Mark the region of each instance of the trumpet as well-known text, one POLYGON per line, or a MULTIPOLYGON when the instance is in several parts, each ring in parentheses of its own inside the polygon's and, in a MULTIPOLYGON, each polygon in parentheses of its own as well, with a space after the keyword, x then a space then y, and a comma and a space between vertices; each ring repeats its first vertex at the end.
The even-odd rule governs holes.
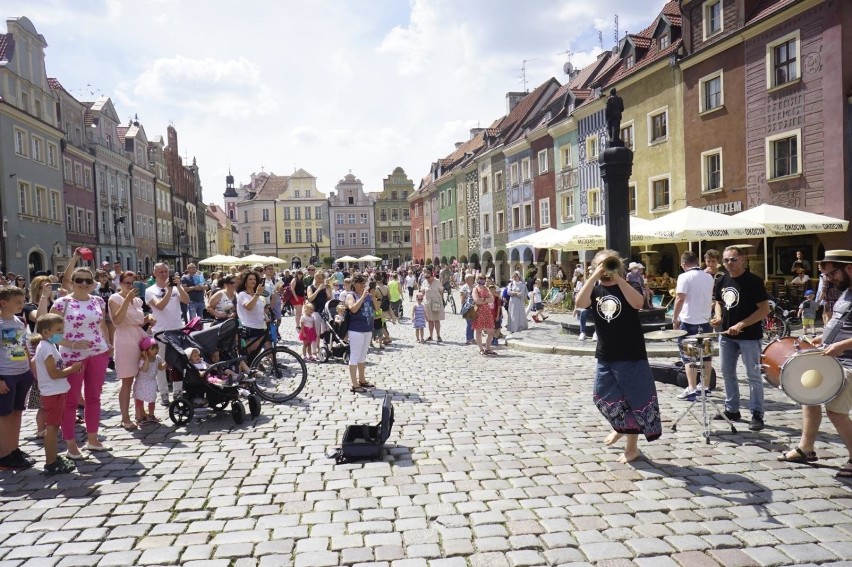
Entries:
POLYGON ((623 264, 622 260, 619 256, 615 255, 611 255, 603 259, 601 263, 606 273, 606 276, 611 278, 613 274, 620 273, 623 269, 623 264))

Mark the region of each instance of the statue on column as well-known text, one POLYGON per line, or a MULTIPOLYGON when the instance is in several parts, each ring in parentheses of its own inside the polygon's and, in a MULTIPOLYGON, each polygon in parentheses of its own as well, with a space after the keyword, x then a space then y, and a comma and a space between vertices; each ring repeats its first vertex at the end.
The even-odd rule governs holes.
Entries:
POLYGON ((624 108, 623 99, 616 94, 616 89, 612 88, 606 103, 605 116, 607 128, 608 146, 612 147, 617 146, 623 146, 623 142, 620 138, 620 124, 624 108))

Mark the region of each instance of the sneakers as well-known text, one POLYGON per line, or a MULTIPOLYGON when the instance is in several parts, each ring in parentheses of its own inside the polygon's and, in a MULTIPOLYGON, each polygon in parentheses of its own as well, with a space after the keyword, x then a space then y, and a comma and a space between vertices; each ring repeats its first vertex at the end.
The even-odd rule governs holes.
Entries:
POLYGON ((586 334, 582 332, 578 335, 578 340, 581 341, 585 341, 587 338, 586 334))
POLYGON ((166 406, 166 407, 170 405, 170 401, 169 400, 168 395, 161 395, 160 399, 160 403, 162 406, 166 406))
POLYGON ((764 429, 763 412, 752 412, 752 417, 749 426, 749 430, 754 431, 759 431, 764 429))
POLYGON ((76 468, 76 464, 74 462, 63 456, 58 456, 54 462, 44 467, 44 474, 47 476, 51 476, 73 472, 76 468))
POLYGON ((699 393, 698 389, 691 389, 687 386, 677 397, 677 399, 689 401, 694 401, 699 393))
POLYGON ((0 470, 22 470, 30 468, 33 466, 34 462, 28 455, 19 449, 16 449, 4 457, 0 458, 0 470))
POLYGON ((596 332, 592 334, 591 340, 595 341, 599 340, 598 339, 596 332))
MULTIPOLYGON (((727 410, 724 410, 723 413, 730 421, 741 421, 741 413, 738 411, 731 412, 727 410)), ((720 421, 725 419, 721 415, 717 415, 712 419, 720 421)))

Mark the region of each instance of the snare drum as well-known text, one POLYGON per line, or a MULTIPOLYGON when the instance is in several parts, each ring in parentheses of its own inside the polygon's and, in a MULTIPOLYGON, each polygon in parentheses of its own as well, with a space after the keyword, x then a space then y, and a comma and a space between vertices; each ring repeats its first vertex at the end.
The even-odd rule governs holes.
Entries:
POLYGON ((691 359, 695 359, 703 357, 710 357, 713 353, 713 339, 703 339, 703 346, 701 352, 699 349, 699 340, 697 339, 686 337, 681 342, 681 350, 684 356, 691 359))
POLYGON ((822 351, 793 337, 787 337, 773 341, 765 347, 761 356, 763 362, 761 366, 765 380, 775 387, 781 389, 793 400, 803 405, 820 405, 830 401, 840 394, 845 385, 845 374, 843 368, 835 358, 823 355, 822 351))

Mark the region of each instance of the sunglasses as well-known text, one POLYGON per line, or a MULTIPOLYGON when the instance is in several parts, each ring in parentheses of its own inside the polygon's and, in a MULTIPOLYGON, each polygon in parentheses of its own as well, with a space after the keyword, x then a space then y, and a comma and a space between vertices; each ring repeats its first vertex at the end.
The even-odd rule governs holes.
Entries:
POLYGON ((842 270, 842 268, 835 268, 835 269, 829 272, 825 272, 821 274, 822 276, 826 278, 830 278, 837 272, 842 270))
POLYGON ((724 258, 723 262, 727 264, 728 263, 733 263, 739 260, 738 256, 733 258, 724 258))
POLYGON ((74 278, 74 283, 79 284, 83 284, 90 285, 94 283, 94 280, 90 278, 74 278))

